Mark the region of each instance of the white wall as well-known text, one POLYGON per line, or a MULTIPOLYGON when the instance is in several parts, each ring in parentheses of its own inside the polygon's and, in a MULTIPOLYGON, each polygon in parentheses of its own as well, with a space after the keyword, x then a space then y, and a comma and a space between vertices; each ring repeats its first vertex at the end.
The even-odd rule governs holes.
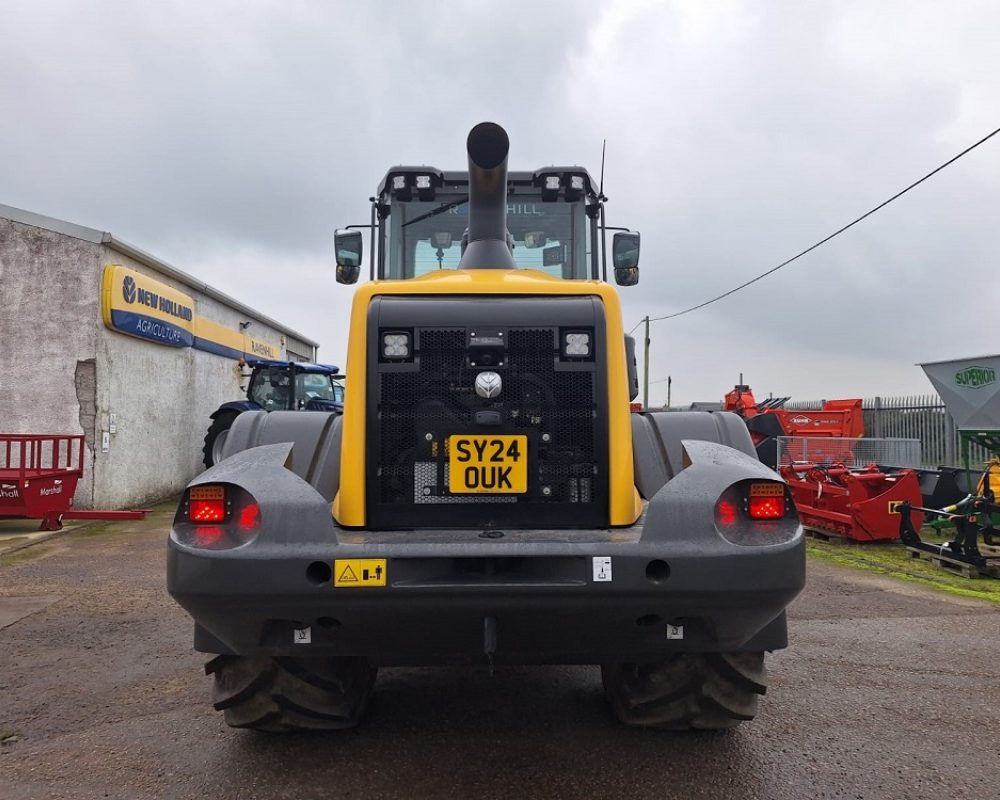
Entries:
POLYGON ((93 368, 100 317, 99 294, 99 271, 100 245, 0 217, 0 433, 30 434, 87 434, 84 475, 73 501, 83 507, 89 507, 93 489, 94 418, 89 413, 93 399, 93 385, 86 376, 93 368), (85 402, 78 401, 78 389, 85 402))
MULTIPOLYGON (((278 344, 287 335, 243 310, 237 310, 98 242, 100 233, 85 230, 77 237, 0 217, 0 433, 86 434, 84 475, 73 501, 77 507, 118 508, 143 506, 178 493, 202 468, 202 447, 211 412, 224 402, 243 398, 237 361, 190 348, 172 348, 107 329, 102 323, 100 294, 103 266, 118 263, 193 296, 196 313, 238 331, 239 323, 251 318, 253 337, 278 344), (102 432, 109 431, 109 451, 102 452, 102 432), (110 416, 116 415, 116 432, 110 435, 110 416)), ((312 346, 290 337, 286 343, 296 352, 313 355, 312 346)))

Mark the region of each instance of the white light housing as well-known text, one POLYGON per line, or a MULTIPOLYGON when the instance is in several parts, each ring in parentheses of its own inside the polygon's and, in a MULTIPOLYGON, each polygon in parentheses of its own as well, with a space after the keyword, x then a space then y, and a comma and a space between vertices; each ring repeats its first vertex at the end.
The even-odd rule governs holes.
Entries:
POLYGON ((402 175, 398 175, 393 177, 392 186, 394 190, 400 190, 406 187, 406 177, 402 175))
POLYGON ((584 357, 591 355, 591 338, 589 333, 583 332, 571 332, 565 334, 564 351, 566 356, 577 357, 584 357))
POLYGON ((388 333, 383 335, 383 356, 387 358, 408 358, 410 353, 409 335, 405 333, 388 333))
POLYGON ((584 188, 584 180, 583 176, 577 175, 571 176, 571 189, 576 190, 582 191, 584 188))
POLYGON ((546 176, 545 181, 545 190, 555 190, 557 191, 560 187, 560 177, 556 175, 552 175, 550 176, 546 176))
POLYGON ((415 180, 415 184, 417 189, 431 189, 431 179, 429 175, 418 175, 415 180))

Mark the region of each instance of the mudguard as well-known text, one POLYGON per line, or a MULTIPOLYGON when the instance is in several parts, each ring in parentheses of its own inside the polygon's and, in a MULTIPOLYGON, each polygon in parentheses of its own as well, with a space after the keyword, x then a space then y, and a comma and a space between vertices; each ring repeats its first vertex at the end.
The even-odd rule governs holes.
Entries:
POLYGON ((247 411, 255 411, 262 410, 262 407, 257 403, 247 400, 233 401, 224 403, 214 412, 210 415, 210 419, 214 419, 224 412, 232 411, 241 414, 247 411))
MULTIPOLYGON (((258 410, 241 414, 230 429, 223 451, 223 458, 228 461, 231 456, 253 448, 281 443, 289 443, 287 468, 311 485, 329 504, 338 491, 340 480, 340 451, 342 418, 339 413, 329 412, 302 413, 294 411, 279 411, 269 412, 258 410)), ((242 485, 240 480, 232 482, 242 485)))

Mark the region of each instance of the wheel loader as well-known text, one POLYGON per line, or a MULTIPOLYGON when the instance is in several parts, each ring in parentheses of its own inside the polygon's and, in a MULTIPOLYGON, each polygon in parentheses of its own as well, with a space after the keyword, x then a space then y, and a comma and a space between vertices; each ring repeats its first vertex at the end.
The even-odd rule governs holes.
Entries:
MULTIPOLYGON (((624 335, 618 291, 606 282, 604 196, 586 171, 573 166, 507 172, 508 136, 498 124, 480 123, 467 136, 468 171, 401 166, 389 170, 371 203, 369 277, 353 294, 344 414, 247 411, 234 420, 220 462, 194 479, 183 494, 169 537, 168 591, 194 620, 194 648, 211 656, 205 669, 214 682, 214 704, 230 726, 270 731, 349 728, 361 720, 379 666, 460 664, 483 670, 504 664, 599 664, 610 708, 624 724, 667 729, 728 729, 754 717, 766 688, 765 653, 787 646, 785 608, 805 584, 804 543, 791 495, 780 477, 757 460, 745 423, 729 413, 629 412, 637 390, 633 343, 624 335)), ((639 235, 619 229, 609 249, 615 281, 625 287, 638 282, 639 235)), ((361 229, 335 233, 338 282, 356 283, 363 263, 361 229)))

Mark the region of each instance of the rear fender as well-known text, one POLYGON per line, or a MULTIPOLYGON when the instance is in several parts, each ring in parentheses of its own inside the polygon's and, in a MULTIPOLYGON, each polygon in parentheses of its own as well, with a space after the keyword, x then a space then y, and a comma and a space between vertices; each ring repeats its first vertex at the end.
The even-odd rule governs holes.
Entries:
POLYGON ((223 413, 232 412, 239 414, 247 411, 258 410, 262 410, 261 406, 254 402, 246 400, 241 401, 232 401, 222 404, 216 411, 211 414, 210 418, 214 420, 223 413))
POLYGON ((309 484, 330 503, 340 486, 340 457, 342 418, 338 413, 317 411, 309 413, 294 411, 280 411, 268 412, 259 410, 246 412, 237 417, 227 437, 222 456, 227 458, 238 452, 265 445, 287 443, 291 445, 288 468, 309 484))
MULTIPOLYGON (((747 480, 759 480, 785 483, 779 475, 762 464, 754 457, 728 446, 706 441, 684 440, 680 442, 682 458, 680 471, 659 489, 649 502, 642 539, 652 541, 669 540, 679 553, 696 553, 708 547, 716 551, 722 538, 715 526, 715 506, 722 494, 733 484, 747 480)), ((797 530, 791 538, 786 538, 788 545, 801 544, 801 532, 797 530)), ((789 525, 798 528, 798 522, 794 518, 789 520, 789 525)))
POLYGON ((291 469, 293 444, 287 442, 255 447, 232 455, 204 472, 189 484, 189 488, 201 485, 222 483, 236 485, 250 494, 260 506, 262 530, 259 540, 272 544, 298 544, 308 542, 336 542, 336 532, 330 511, 329 502, 291 469))

